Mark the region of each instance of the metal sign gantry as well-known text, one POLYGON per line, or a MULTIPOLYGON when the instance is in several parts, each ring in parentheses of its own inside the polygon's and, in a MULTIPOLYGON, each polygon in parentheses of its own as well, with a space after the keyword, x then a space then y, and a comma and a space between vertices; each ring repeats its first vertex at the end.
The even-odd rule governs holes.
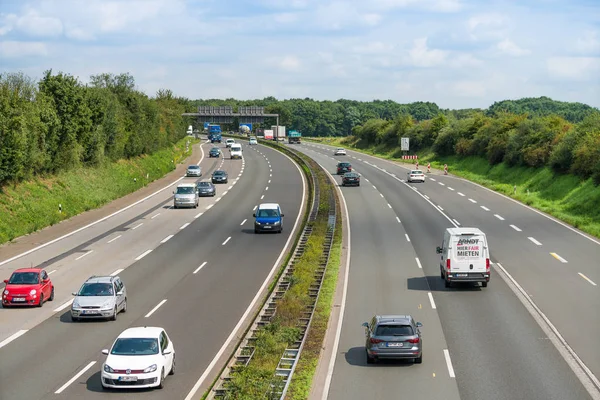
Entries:
POLYGON ((265 118, 276 118, 276 125, 279 126, 279 114, 270 114, 264 112, 265 107, 257 106, 239 106, 237 113, 233 112, 233 106, 198 106, 198 112, 194 113, 183 113, 182 116, 186 116, 197 117, 198 123, 201 125, 206 122, 211 123, 223 123, 225 124, 232 123, 235 117, 239 118, 239 124, 250 123, 254 124, 258 123, 263 124, 265 118))

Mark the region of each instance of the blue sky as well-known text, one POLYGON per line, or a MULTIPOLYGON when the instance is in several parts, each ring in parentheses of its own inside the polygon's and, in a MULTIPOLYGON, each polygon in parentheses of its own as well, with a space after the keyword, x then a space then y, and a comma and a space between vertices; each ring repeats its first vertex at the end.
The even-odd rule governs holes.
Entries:
POLYGON ((400 102, 432 101, 445 108, 487 107, 498 100, 543 96, 565 101, 577 101, 600 107, 600 2, 596 0, 337 0, 37 0, 0 0, 0 72, 21 71, 38 79, 46 68, 71 73, 85 82, 91 74, 131 72, 141 90, 152 96, 159 88, 169 88, 178 95, 194 98, 310 98, 334 100, 344 98, 359 100, 390 99, 400 102))

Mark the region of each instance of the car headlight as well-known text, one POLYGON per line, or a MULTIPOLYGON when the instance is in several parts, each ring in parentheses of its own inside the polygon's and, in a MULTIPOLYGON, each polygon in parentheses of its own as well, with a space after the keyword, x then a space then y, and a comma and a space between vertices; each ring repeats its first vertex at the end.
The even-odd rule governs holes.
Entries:
POLYGON ((280 221, 276 221, 272 224, 275 225, 279 225, 280 223, 280 221))
POLYGON ((112 301, 108 301, 106 302, 102 305, 103 310, 105 308, 112 308, 112 301))
POLYGON ((33 296, 34 295, 38 292, 37 291, 36 289, 32 289, 29 294, 33 296))
POLYGON ((103 368, 105 372, 110 373, 114 373, 114 371, 109 365, 105 364, 104 364, 103 368))
POLYGON ((9 293, 9 291, 8 290, 4 290, 3 294, 4 292, 4 295, 8 295, 9 293))
POLYGON ((80 305, 77 300, 74 300, 72 304, 72 308, 80 308, 80 305))
POLYGON ((157 366, 158 365, 154 364, 152 365, 142 371, 145 373, 149 373, 153 372, 157 370, 157 366))

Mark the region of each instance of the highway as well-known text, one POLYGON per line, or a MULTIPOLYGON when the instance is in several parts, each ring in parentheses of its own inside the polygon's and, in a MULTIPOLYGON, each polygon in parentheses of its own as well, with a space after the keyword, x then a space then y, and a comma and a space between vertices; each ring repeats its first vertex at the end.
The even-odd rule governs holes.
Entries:
MULTIPOLYGON (((167 190, 114 217, 26 256, 2 265, 2 274, 8 277, 9 270, 31 263, 44 265, 56 286, 56 299, 40 309, 0 309, 2 332, 0 354, 0 396, 3 400, 18 399, 75 399, 103 397, 99 372, 104 358, 100 350, 109 347, 120 332, 131 326, 160 326, 165 328, 174 343, 177 367, 175 375, 167 377, 164 390, 110 393, 113 398, 130 398, 142 396, 149 399, 185 398, 214 359, 250 305, 290 239, 294 226, 299 219, 305 188, 300 170, 289 158, 267 147, 244 145, 244 161, 203 158, 201 164, 206 180, 219 167, 228 171, 230 182, 217 185, 217 197, 202 198, 198 209, 172 209, 172 190, 167 190), (68 312, 72 295, 86 278, 94 274, 119 274, 128 290, 128 310, 114 322, 96 321, 72 323, 68 312), (283 234, 254 235, 252 211, 261 202, 279 202, 286 216, 283 234)), ((194 182, 198 178, 185 178, 182 182, 194 182)))
POLYGON ((600 314, 597 309, 600 299, 599 243, 509 199, 461 179, 436 173, 423 183, 405 184, 406 167, 348 150, 348 156, 333 157, 333 147, 310 143, 291 146, 308 154, 333 174, 338 160, 350 161, 362 177, 361 186, 341 188, 349 213, 351 235, 351 251, 346 303, 328 399, 366 398, 387 398, 401 394, 423 398, 498 399, 581 399, 600 398, 591 381, 576 367, 577 375, 570 366, 578 363, 571 357, 563 357, 566 351, 548 325, 536 322, 546 318, 597 377, 600 371, 600 314), (488 287, 454 287, 447 290, 439 276, 439 258, 434 249, 441 244, 444 229, 453 226, 475 226, 487 233, 493 262, 492 278, 488 287), (389 361, 367 366, 364 348, 364 329, 360 326, 374 315, 409 313, 423 323, 424 353, 423 364, 389 361), (517 298, 518 284, 544 315, 536 314, 526 297, 517 298), (503 270, 515 280, 499 276, 503 270))

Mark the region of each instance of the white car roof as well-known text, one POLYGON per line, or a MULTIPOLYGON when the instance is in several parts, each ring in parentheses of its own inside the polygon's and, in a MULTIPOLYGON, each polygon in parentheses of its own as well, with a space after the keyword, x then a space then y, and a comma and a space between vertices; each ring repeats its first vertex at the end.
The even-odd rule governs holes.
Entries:
POLYGON ((134 328, 129 328, 122 332, 117 338, 159 338, 160 334, 164 329, 159 327, 132 327, 134 328))
POLYGON ((195 183, 182 183, 177 186, 179 187, 194 187, 195 185, 195 183))
POLYGON ((258 208, 261 209, 277 209, 279 208, 279 204, 277 203, 261 203, 258 208))
POLYGON ((235 141, 235 139, 231 138, 229 138, 226 140, 227 142, 231 141, 235 141))
POLYGON ((481 230, 477 228, 462 227, 460 228, 447 228, 447 231, 452 235, 463 235, 467 234, 480 235, 486 235, 481 230))

